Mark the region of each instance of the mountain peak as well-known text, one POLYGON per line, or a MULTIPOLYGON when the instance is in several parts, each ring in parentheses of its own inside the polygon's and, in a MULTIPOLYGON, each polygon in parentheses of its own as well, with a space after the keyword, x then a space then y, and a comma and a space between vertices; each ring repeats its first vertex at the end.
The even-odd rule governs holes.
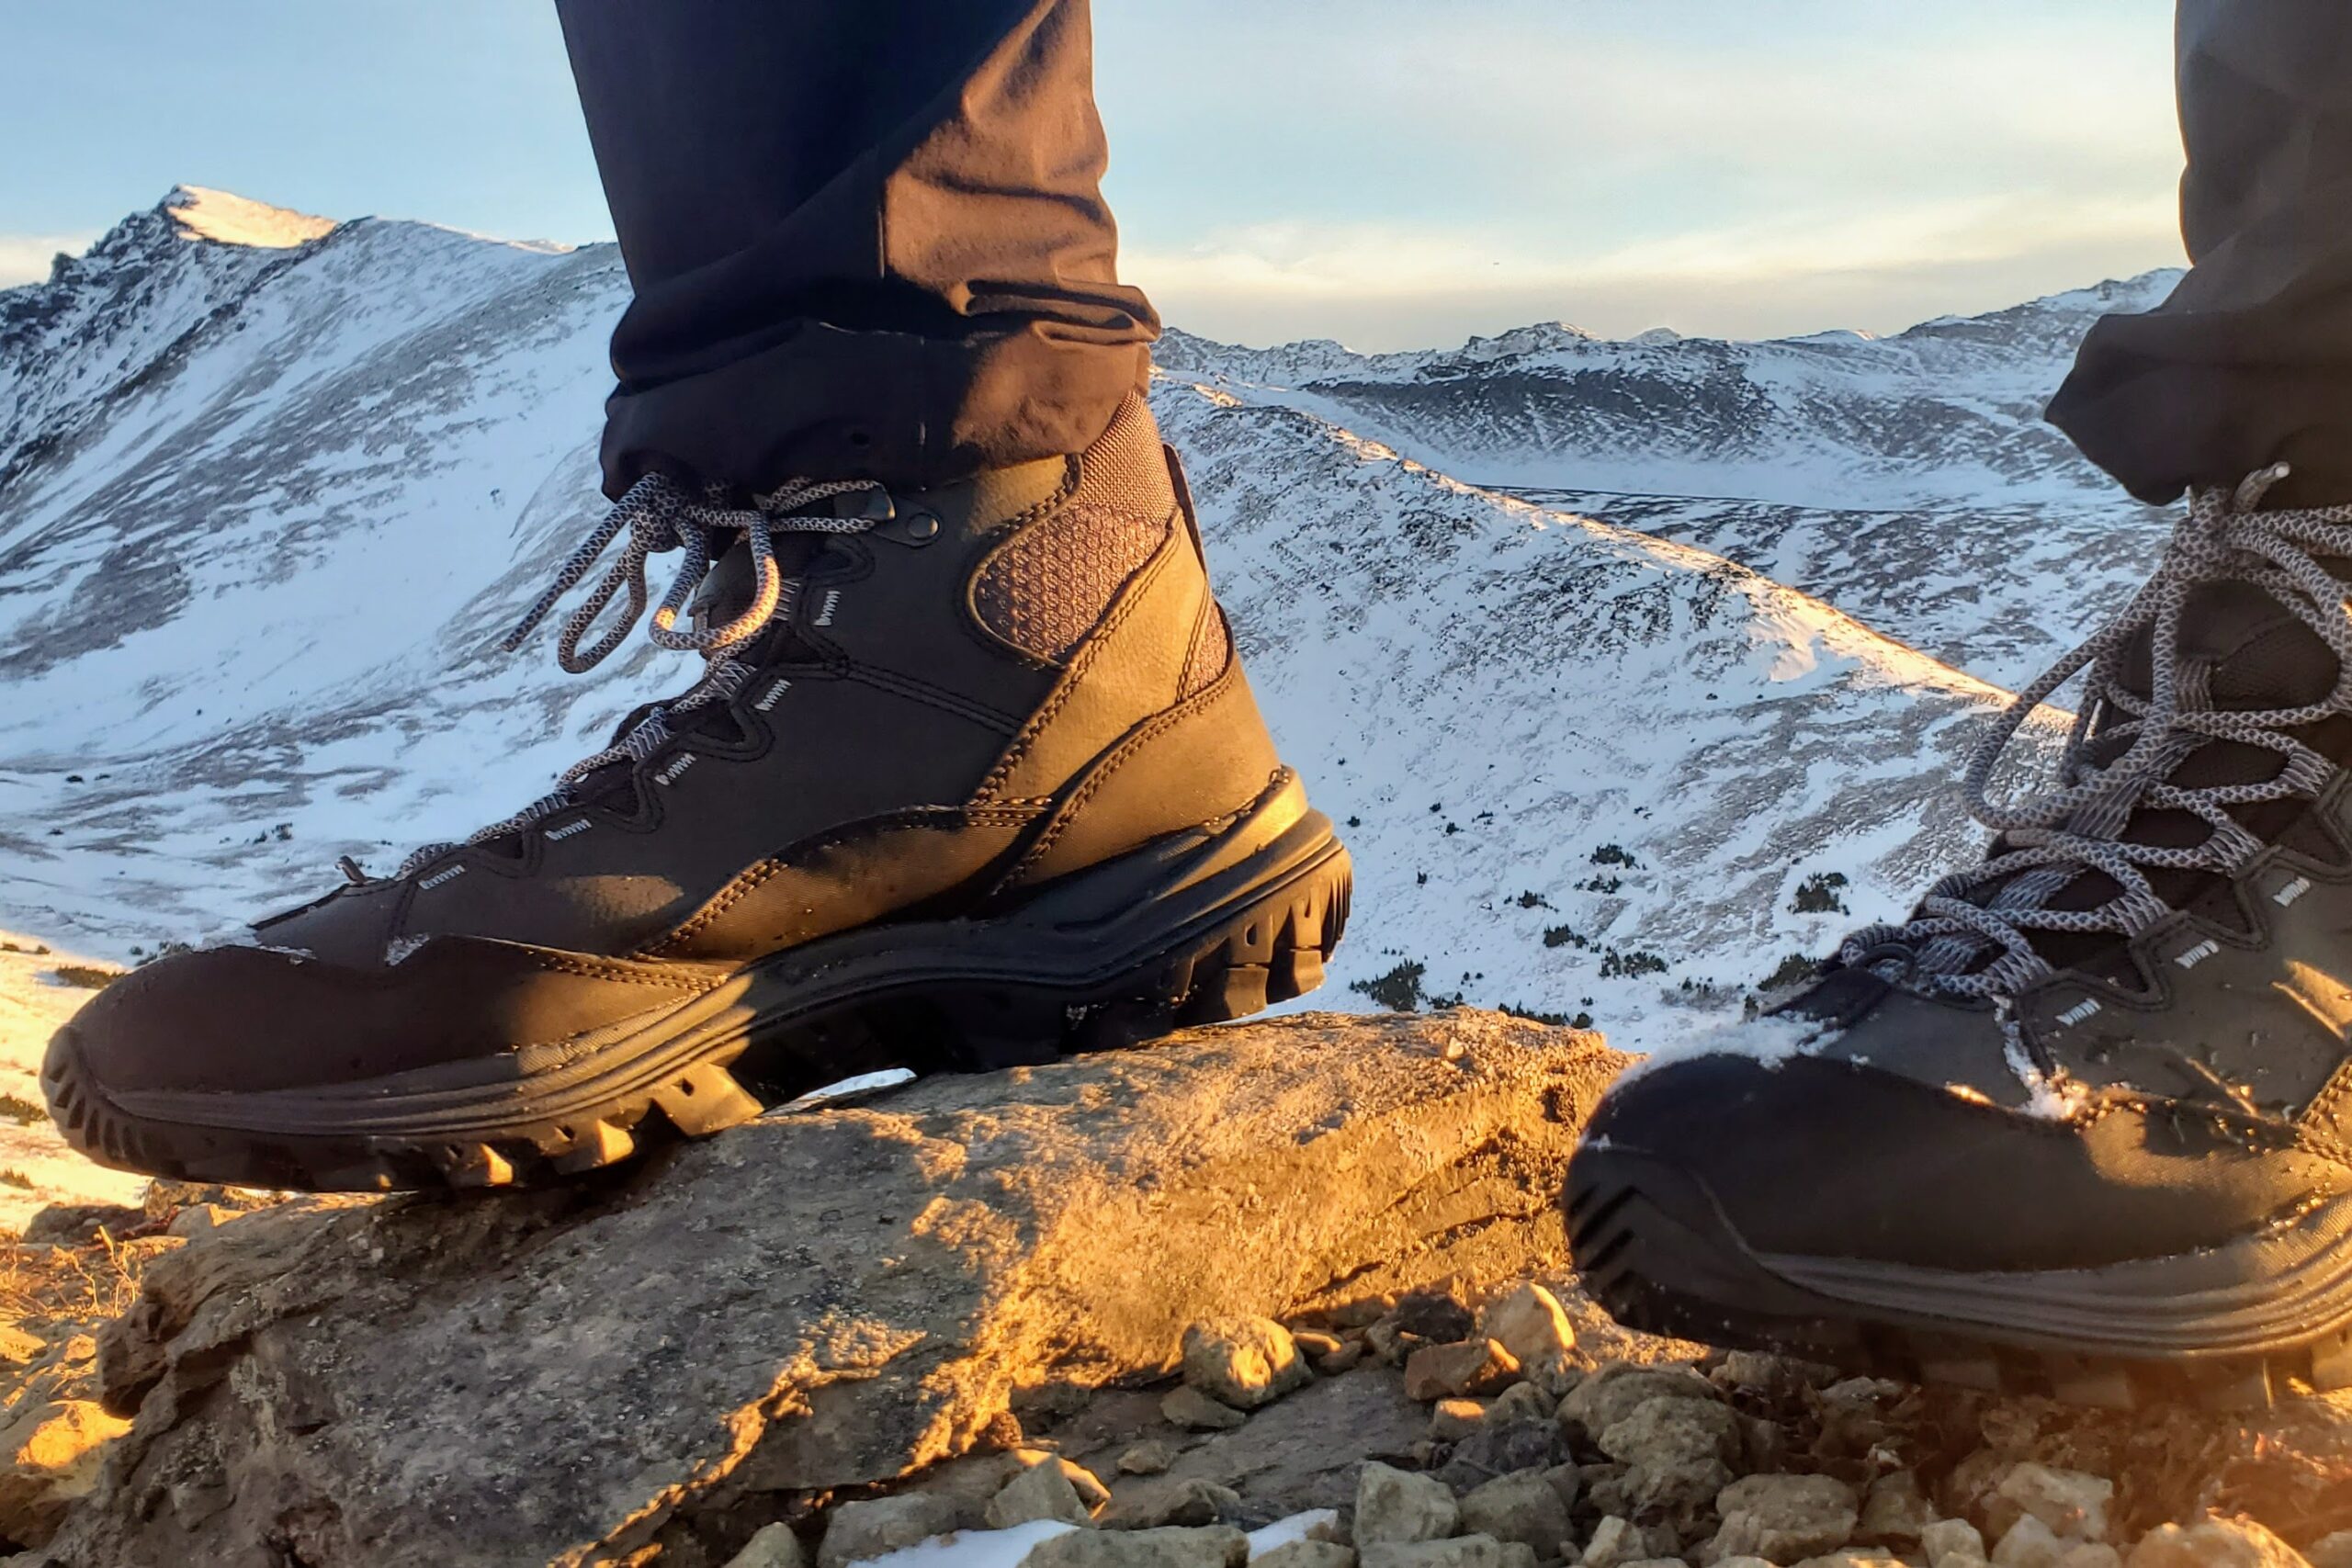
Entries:
POLYGON ((336 227, 335 220, 266 204, 228 192, 184 184, 174 188, 159 207, 182 238, 262 249, 290 249, 320 238, 336 227))

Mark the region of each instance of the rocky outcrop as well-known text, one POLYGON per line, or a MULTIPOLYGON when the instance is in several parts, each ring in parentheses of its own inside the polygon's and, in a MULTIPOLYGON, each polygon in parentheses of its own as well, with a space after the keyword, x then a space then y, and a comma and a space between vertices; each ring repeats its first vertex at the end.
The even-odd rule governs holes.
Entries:
POLYGON ((537 1194, 284 1204, 244 1213, 220 1190, 159 1186, 144 1208, 51 1216, 50 1304, 0 1341, 0 1422, 12 1427, 0 1539, 67 1568, 627 1563, 633 1568, 844 1568, 952 1530, 1006 1529, 1031 1568, 2352 1568, 2352 1396, 2301 1401, 2255 1419, 2176 1410, 2109 1413, 1931 1389, 1632 1335, 1607 1322, 1567 1271, 1554 1198, 1569 1143, 1616 1059, 1593 1036, 1459 1010, 1382 1021, 1314 1015, 1188 1035, 1158 1049, 899 1089, 854 1103, 775 1115, 635 1171, 537 1194), (1283 1558, 1239 1534, 1285 1518, 1283 1558))
POLYGON ((1616 1062, 1593 1035, 1463 1011, 1385 1021, 1317 1015, 1196 1033, 1152 1050, 904 1087, 856 1105, 775 1115, 610 1179, 512 1196, 295 1204, 237 1218, 152 1265, 136 1305, 101 1337, 101 1396, 136 1422, 50 1551, 83 1568, 296 1562, 311 1568, 640 1561, 682 1512, 769 1495, 776 1502, 890 1479, 976 1448, 1013 1446, 1025 1412, 1066 1408, 1099 1386, 1173 1373, 1190 1324, 1306 1314, 1434 1280, 1497 1280, 1564 1261, 1555 1193, 1575 1132, 1616 1062))

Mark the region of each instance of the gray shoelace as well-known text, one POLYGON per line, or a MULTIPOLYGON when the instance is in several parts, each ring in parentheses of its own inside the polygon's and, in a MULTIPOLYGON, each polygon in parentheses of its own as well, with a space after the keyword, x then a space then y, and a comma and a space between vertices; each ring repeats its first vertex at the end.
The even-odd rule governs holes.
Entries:
POLYGON ((2352 507, 2257 511, 2261 495, 2288 471, 2283 463, 2252 475, 2233 490, 2196 491, 2157 570, 2120 615, 2021 692, 1970 759, 1963 795, 1974 818, 2007 839, 2006 852, 1939 881, 1905 924, 1871 927, 1848 937, 1838 955, 1846 965, 1892 965, 1927 990, 2005 1001, 2054 971, 2031 942, 2033 931, 2137 935, 2173 913, 2142 868, 2235 874, 2264 844, 2229 814, 2229 807, 2319 794, 2337 764, 2286 731, 2352 709, 2352 620, 2344 605, 2346 589, 2315 557, 2352 557, 2352 507), (2335 689, 2321 702, 2292 708, 2217 709, 2209 705, 2209 669, 2178 660, 2182 612, 2198 585, 2227 580, 2257 585, 2311 628, 2340 661, 2335 689), (2007 745, 2039 705, 2079 672, 2086 689, 2052 786, 2006 805, 1989 798, 1989 781, 2007 745), (2260 782, 2183 788, 2166 780, 2189 752, 2211 739, 2276 750, 2286 760, 2276 776, 2260 782), (2135 809, 2188 811, 2211 826, 2211 835, 2192 847, 2130 842, 2120 836, 2135 809), (2086 870, 2104 874, 2120 891, 2092 909, 2046 908, 2043 902, 2086 870), (2134 641, 2144 630, 2152 645, 2150 690, 2144 700, 2127 687, 2122 675, 2134 641), (1995 883, 1999 891, 1980 904, 1967 895, 1995 883), (2105 762, 2093 758, 2092 724, 2105 713, 2096 745, 2105 762))
MULTIPOLYGON (((517 832, 578 803, 573 792, 587 778, 613 763, 641 763, 673 738, 675 718, 732 699, 754 671, 732 654, 797 604, 801 581, 785 575, 776 557, 775 536, 787 534, 854 535, 876 525, 875 516, 842 517, 804 510, 843 494, 887 494, 879 484, 864 480, 795 480, 757 497, 752 507, 729 507, 718 486, 696 494, 665 475, 639 479, 560 569, 555 579, 502 642, 503 651, 514 652, 566 593, 586 578, 616 537, 629 536, 620 556, 562 626, 558 642, 559 666, 575 675, 594 668, 621 647, 649 604, 648 563, 653 555, 675 548, 684 552, 680 571, 654 608, 648 635, 658 647, 702 653, 707 661, 704 675, 685 694, 653 708, 616 743, 564 769, 555 789, 508 818, 481 829, 463 841, 423 845, 403 860, 393 878, 406 878, 454 851, 517 832), (754 570, 754 589, 748 607, 721 625, 680 630, 679 622, 694 594, 736 535, 747 540, 754 570), (580 643, 613 600, 625 592, 628 610, 616 624, 583 650, 580 643)), ((356 882, 366 878, 346 857, 342 869, 356 882)))

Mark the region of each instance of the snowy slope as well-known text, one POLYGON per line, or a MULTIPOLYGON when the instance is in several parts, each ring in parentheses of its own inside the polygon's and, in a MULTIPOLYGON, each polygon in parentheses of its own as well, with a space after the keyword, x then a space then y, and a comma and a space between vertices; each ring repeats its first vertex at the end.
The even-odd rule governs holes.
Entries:
POLYGON ((1894 914, 1934 866, 1971 849, 1943 798, 1974 711, 2004 694, 1878 634, 1831 607, 1706 552, 1467 487, 1295 410, 1252 406, 1169 378, 1157 403, 1170 437, 1186 453, 1237 633, 1287 752, 1355 843, 1363 911, 1343 974, 1420 963, 1426 993, 1602 1018, 1624 1038, 1663 1003, 1732 999, 1790 953, 1817 950, 1849 917, 1792 910, 1796 887, 1818 873, 1848 877, 1843 901, 1856 916, 1894 914))
POLYGON ((60 257, 50 283, 0 292, 0 483, 59 441, 110 391, 134 381, 277 268, 297 259, 294 248, 326 232, 333 224, 218 193, 181 187, 153 210, 129 218, 78 258, 60 257))
POLYGON ((1714 552, 1832 604, 1900 641, 2002 686, 2021 687, 2092 628, 2100 614, 2118 607, 2150 570, 2174 524, 2174 513, 2136 503, 2119 491, 2066 501, 2023 501, 1998 494, 1985 500, 1882 508, 1799 506, 1730 497, 1702 499, 1573 490, 1527 489, 1513 493, 1544 505, 1574 511, 1714 552))
POLYGON ((2107 311, 2149 309, 2180 275, 2162 271, 2041 299, 1982 317, 1940 319, 1884 339, 1836 332, 1766 343, 1730 343, 1650 333, 1630 341, 1596 340, 1566 325, 1528 327, 1453 349, 1359 356, 1326 341, 1245 350, 1172 333, 1159 362, 1240 398, 1308 410, 1464 479, 1706 548, 1847 610, 1888 635, 2002 685, 2021 684, 2074 642, 2144 576, 2170 525, 2168 516, 2128 499, 2039 417, 2089 323, 2107 311))
MULTIPOLYGON (((2086 618, 2087 607, 2050 594, 2059 546, 1994 571, 2018 536, 2055 514, 2078 533, 2116 513, 2080 476, 2041 466, 2014 411, 2039 400, 2091 307, 2078 300, 1904 333, 1905 371, 1865 339, 1775 345, 1595 344, 1539 330, 1441 355, 1356 357, 1172 343, 1155 403, 1191 465, 1222 592, 1283 746, 1355 846, 1363 897, 1327 1001, 1372 1006, 1350 983, 1595 1017, 1636 1048, 1860 919, 1894 912, 1935 867, 1971 847, 1945 793, 1974 713, 2086 618), (1502 390, 1549 367, 1680 355, 1767 366, 1793 394, 1753 451, 1864 453, 1895 469, 1939 355, 1945 402, 2008 411, 2002 450, 1916 458, 1916 489, 1999 497, 1992 512, 1919 502, 1902 513, 1844 513, 1859 478, 1803 496, 1692 503, 1670 484, 1714 447, 1702 397, 1650 417, 1651 473, 1602 398, 1591 418, 1618 446, 1610 486, 1541 443, 1514 447, 1502 390), (1408 459, 1468 435, 1460 472, 1583 486, 1574 506, 1529 504, 1408 459), (1419 422, 1406 457, 1368 437, 1398 423, 1361 388, 1385 386, 1419 422), (1805 880, 1832 873, 1846 911, 1792 908, 1805 880)), ((687 682, 689 661, 640 647, 585 680, 560 676, 542 643, 509 659, 490 646, 600 509, 593 458, 609 326, 627 293, 616 254, 510 245, 423 225, 357 220, 323 232, 186 192, 120 227, 51 282, 0 295, 0 921, 112 957, 220 931, 330 885, 338 853, 383 867, 414 841, 458 834, 527 800, 639 699, 687 682)))

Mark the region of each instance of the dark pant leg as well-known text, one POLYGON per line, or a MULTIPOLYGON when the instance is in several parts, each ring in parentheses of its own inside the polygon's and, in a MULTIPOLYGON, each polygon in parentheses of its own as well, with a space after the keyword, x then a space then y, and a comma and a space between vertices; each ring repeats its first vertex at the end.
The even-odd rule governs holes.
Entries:
POLYGON ((2295 472, 2277 494, 2293 505, 2352 499, 2352 6, 2342 0, 2179 0, 2177 17, 2179 107, 2188 165, 2181 186, 2182 229, 2194 266, 2163 305, 2150 313, 2109 317, 2096 324, 2047 413, 2086 454, 2144 501, 2167 502, 2188 486, 2228 485, 2274 460, 2289 461, 2295 472))
POLYGON ((1115 283, 1115 227, 1098 190, 1106 151, 1092 96, 1088 0, 557 0, 583 109, 636 298, 617 327, 603 457, 613 494, 650 468, 682 470, 757 491, 793 477, 875 477, 903 487, 944 482, 989 467, 1083 449, 1145 376, 1158 321, 1141 293, 1115 283))

